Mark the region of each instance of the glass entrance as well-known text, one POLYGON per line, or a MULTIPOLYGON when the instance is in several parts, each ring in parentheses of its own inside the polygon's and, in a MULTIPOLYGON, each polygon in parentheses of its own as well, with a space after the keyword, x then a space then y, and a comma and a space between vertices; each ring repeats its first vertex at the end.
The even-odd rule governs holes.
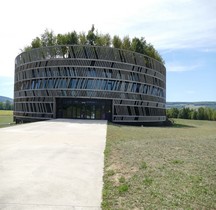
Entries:
POLYGON ((83 99, 61 98, 57 98, 56 101, 56 117, 59 118, 83 119, 100 119, 112 121, 112 101, 110 100, 90 99, 83 99))

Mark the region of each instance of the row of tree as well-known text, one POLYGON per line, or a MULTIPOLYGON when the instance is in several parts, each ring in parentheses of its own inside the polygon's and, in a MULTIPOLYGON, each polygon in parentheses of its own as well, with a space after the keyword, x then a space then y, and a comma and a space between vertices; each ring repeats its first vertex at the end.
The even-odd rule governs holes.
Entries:
POLYGON ((56 36, 52 30, 50 32, 47 28, 45 31, 41 36, 42 37, 36 37, 36 38, 32 40, 31 45, 25 47, 23 51, 27 51, 36 48, 51 46, 60 45, 74 45, 78 44, 82 45, 86 45, 105 46, 118 48, 128 50, 134 51, 140 53, 145 54, 163 63, 165 63, 163 59, 156 49, 155 49, 153 45, 147 42, 144 37, 139 38, 135 37, 131 40, 129 36, 126 36, 121 39, 118 35, 114 35, 112 38, 109 33, 105 34, 98 33, 98 32, 95 28, 93 24, 91 28, 86 35, 85 32, 82 32, 78 33, 75 31, 69 32, 65 34, 57 34, 56 36))
POLYGON ((0 102, 0 110, 13 110, 13 102, 12 102, 8 100, 4 101, 6 102, 0 102))
POLYGON ((170 118, 177 118, 186 119, 203 120, 212 120, 216 121, 216 110, 214 109, 209 108, 205 107, 201 107, 197 109, 185 108, 180 109, 176 108, 167 109, 167 117, 170 118))

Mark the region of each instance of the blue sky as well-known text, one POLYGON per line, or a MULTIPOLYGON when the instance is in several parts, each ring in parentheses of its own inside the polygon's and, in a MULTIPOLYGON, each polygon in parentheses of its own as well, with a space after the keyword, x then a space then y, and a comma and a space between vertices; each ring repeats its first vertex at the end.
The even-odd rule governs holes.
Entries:
POLYGON ((9 1, 1 1, 0 6, 1 41, 2 39, 0 54, 0 95, 13 97, 14 65, 14 59, 20 53, 20 49, 29 44, 36 36, 40 36, 46 28, 51 29, 57 34, 75 30, 87 32, 93 23, 100 33, 110 33, 112 36, 117 34, 121 37, 128 35, 132 38, 135 37, 145 37, 147 41, 153 44, 165 60, 167 71, 167 101, 216 101, 216 11, 216 0, 210 0, 148 0, 119 1, 113 0, 106 1, 100 0, 87 0, 79 1, 63 0, 60 2, 56 0, 13 0, 9 1))

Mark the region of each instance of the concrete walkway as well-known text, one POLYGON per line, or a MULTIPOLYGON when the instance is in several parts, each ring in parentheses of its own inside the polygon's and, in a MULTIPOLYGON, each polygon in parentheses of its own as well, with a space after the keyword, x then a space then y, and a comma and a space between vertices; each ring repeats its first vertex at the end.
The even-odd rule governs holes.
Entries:
POLYGON ((11 210, 32 210, 36 209, 45 210, 51 210, 55 209, 62 210, 87 210, 85 209, 93 210, 100 209, 102 198, 102 189, 103 181, 102 181, 104 161, 104 151, 105 147, 107 123, 106 121, 70 120, 58 119, 54 120, 25 124, 0 129, 0 209, 11 210))

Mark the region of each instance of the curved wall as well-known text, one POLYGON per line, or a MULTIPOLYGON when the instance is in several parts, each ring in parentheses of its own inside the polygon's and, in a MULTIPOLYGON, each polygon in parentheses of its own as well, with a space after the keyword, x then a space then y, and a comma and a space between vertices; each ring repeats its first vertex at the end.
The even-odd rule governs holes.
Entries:
POLYGON ((108 119, 113 122, 130 123, 160 122, 165 121, 166 85, 166 70, 163 64, 145 55, 129 51, 108 47, 72 45, 73 46, 55 46, 35 49, 22 53, 16 57, 15 64, 14 106, 14 116, 16 121, 31 121, 49 119, 60 117, 96 119, 106 119, 102 115, 104 107, 104 101, 111 104, 106 111, 110 113, 108 119), (80 106, 85 111, 84 115, 80 112, 80 106), (97 109, 97 102, 102 105, 97 109), (71 107, 64 105, 73 103, 71 107), (96 112, 100 108, 100 115, 96 112), (75 115, 72 110, 75 106, 75 115), (87 110, 92 113, 87 115, 87 110))

